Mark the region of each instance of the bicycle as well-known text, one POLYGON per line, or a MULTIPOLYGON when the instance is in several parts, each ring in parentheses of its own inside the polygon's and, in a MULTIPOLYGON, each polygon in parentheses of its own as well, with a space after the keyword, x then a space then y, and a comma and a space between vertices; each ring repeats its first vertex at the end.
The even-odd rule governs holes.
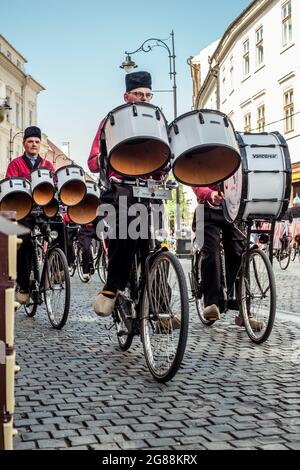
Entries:
POLYGON ((107 276, 108 262, 108 239, 105 239, 102 232, 100 240, 94 240, 95 244, 94 247, 92 244, 92 255, 94 267, 94 270, 98 272, 99 277, 102 283, 106 283, 107 276))
POLYGON ((296 235, 294 240, 295 240, 291 250, 291 261, 295 261, 295 260, 298 255, 298 259, 300 262, 300 235, 296 235))
MULTIPOLYGON (((250 221, 247 225, 247 234, 238 229, 246 240, 245 248, 242 254, 241 261, 234 276, 231 285, 227 285, 226 274, 225 253, 222 239, 220 245, 221 275, 220 306, 220 311, 225 314, 232 305, 239 304, 239 311, 242 316, 245 328, 249 337, 254 343, 259 344, 267 340, 271 333, 275 319, 276 305, 276 292, 275 279, 271 262, 267 255, 256 245, 250 245, 250 237, 252 233, 251 227, 252 223, 250 221), (250 320, 254 319, 262 322, 263 327, 259 332, 251 327, 250 320)), ((201 267, 202 253, 201 248, 194 244, 192 256, 191 272, 189 274, 191 288, 193 299, 195 299, 196 307, 199 318, 204 325, 211 326, 216 320, 206 320, 203 315, 204 306, 203 291, 203 285, 201 277, 201 267)))
POLYGON ((52 230, 50 225, 63 222, 45 221, 41 216, 41 212, 36 211, 36 218, 37 226, 33 229, 31 238, 32 242, 33 254, 32 266, 30 276, 30 281, 29 302, 23 306, 28 317, 34 317, 37 311, 37 307, 44 302, 49 320, 53 328, 58 329, 62 329, 68 318, 70 303, 70 280, 68 266, 65 254, 54 242, 58 235, 56 231, 52 230))
POLYGON ((143 198, 147 209, 148 223, 148 234, 146 259, 142 256, 141 242, 135 255, 132 269, 128 285, 124 292, 119 293, 113 313, 113 324, 116 330, 119 347, 124 351, 129 349, 135 336, 140 336, 147 366, 154 379, 160 382, 166 382, 172 379, 180 367, 183 358, 187 340, 189 311, 187 287, 183 269, 178 259, 166 247, 162 248, 153 231, 153 215, 151 205, 154 200, 170 199, 170 189, 174 188, 174 181, 170 184, 166 183, 162 186, 152 180, 142 182, 138 181, 125 183, 133 185, 133 194, 140 202, 143 198))
POLYGON ((286 235, 284 235, 280 238, 281 246, 279 249, 276 249, 274 254, 282 270, 286 270, 288 268, 291 258, 291 239, 286 235))

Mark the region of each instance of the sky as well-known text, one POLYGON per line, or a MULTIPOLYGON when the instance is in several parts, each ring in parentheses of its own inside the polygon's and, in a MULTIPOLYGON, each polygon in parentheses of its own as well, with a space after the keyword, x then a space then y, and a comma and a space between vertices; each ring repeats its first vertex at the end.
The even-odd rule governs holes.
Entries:
MULTIPOLYGON (((169 35, 173 29, 175 34, 176 74, 178 97, 178 116, 192 109, 192 83, 187 58, 196 55, 205 47, 222 36, 229 25, 251 2, 247 0, 154 0, 146 2, 139 1, 109 0, 26 0, 0 0, 0 32, 27 60, 26 71, 47 89, 40 93, 38 100, 38 124, 54 143, 61 148, 62 142, 70 142, 70 157, 85 168, 92 141, 96 133, 100 121, 109 111, 123 103, 125 72, 119 67, 125 58, 125 51, 135 51, 147 38, 158 38, 163 40, 171 47, 169 35)), ((140 52, 131 57, 138 65, 137 70, 147 70, 152 74, 153 90, 171 90, 172 84, 169 75, 168 52, 163 48, 157 47, 148 53, 140 52)), ((173 120, 173 93, 157 93, 151 103, 161 106, 169 123, 173 120)))

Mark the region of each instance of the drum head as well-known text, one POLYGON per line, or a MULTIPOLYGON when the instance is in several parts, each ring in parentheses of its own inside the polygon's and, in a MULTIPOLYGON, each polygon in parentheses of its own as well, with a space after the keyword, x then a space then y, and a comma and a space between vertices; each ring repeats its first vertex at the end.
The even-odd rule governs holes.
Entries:
POLYGON ((18 221, 28 216, 31 211, 32 207, 32 201, 31 196, 23 192, 16 191, 9 194, 3 198, 0 204, 0 211, 16 211, 16 220, 18 221))
POLYGON ((110 166, 118 173, 127 176, 144 176, 152 174, 161 169, 167 164, 170 158, 170 149, 164 142, 154 139, 136 138, 130 142, 125 142, 116 148, 112 150, 109 159, 110 166))
POLYGON ((242 191, 243 181, 242 164, 239 168, 231 177, 224 181, 223 186, 223 192, 225 197, 223 203, 223 212, 226 219, 230 222, 234 222, 238 216, 240 210, 242 191))
POLYGON ((37 205, 44 206, 48 205, 52 200, 54 196, 54 188, 51 184, 47 182, 44 183, 42 183, 36 187, 33 191, 32 196, 34 201, 37 205))
POLYGON ((240 164, 240 154, 231 147, 221 146, 217 146, 203 146, 183 154, 177 158, 173 164, 173 172, 176 179, 184 184, 191 186, 206 186, 216 184, 226 179, 234 173, 238 168, 240 164))
POLYGON ((46 206, 43 207, 44 213, 46 217, 51 218, 56 216, 58 212, 59 208, 59 204, 57 199, 53 199, 51 203, 46 206))
POLYGON ((73 206, 80 203, 82 201, 86 194, 86 187, 85 183, 79 180, 71 180, 73 181, 66 182, 62 187, 60 193, 60 198, 63 204, 67 205, 68 206, 73 206))
POLYGON ((81 224, 85 225, 91 222, 96 218, 97 214, 97 209, 99 205, 99 199, 92 195, 87 195, 80 203, 75 206, 68 208, 67 212, 69 217, 73 222, 77 224, 81 224))

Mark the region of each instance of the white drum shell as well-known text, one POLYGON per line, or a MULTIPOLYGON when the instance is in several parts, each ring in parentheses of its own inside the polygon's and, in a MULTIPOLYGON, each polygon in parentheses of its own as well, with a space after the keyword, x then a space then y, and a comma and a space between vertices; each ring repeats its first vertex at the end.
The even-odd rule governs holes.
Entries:
MULTIPOLYGON (((148 103, 138 102, 124 105, 114 109, 109 114, 104 125, 104 129, 106 141, 108 158, 112 158, 111 165, 115 171, 122 173, 120 169, 114 167, 114 159, 117 151, 127 144, 137 144, 144 140, 148 142, 148 148, 144 151, 142 147, 138 147, 137 161, 145 159, 145 168, 150 171, 146 173, 133 173, 137 176, 144 174, 151 174, 163 167, 169 161, 171 152, 170 152, 168 132, 167 124, 165 118, 160 109, 148 103), (153 165, 146 162, 149 157, 153 165), (149 140, 150 142, 150 156, 149 153, 149 140), (151 145, 153 145, 153 150, 151 153, 151 145)), ((136 147, 133 145, 131 149, 134 153, 136 147)))
POLYGON ((107 146, 107 152, 109 156, 113 149, 121 143, 129 140, 133 140, 137 137, 144 138, 154 138, 162 141, 169 147, 168 133, 165 119, 159 109, 152 105, 138 102, 140 103, 135 103, 137 110, 137 116, 133 116, 132 106, 122 106, 113 110, 110 114, 114 115, 115 125, 111 124, 110 119, 107 119, 104 127, 107 146), (160 114, 160 121, 156 117, 156 113, 157 109, 160 114), (116 124, 120 121, 120 125, 116 124))
MULTIPOLYGON (((41 185, 43 185, 48 188, 49 197, 49 200, 45 201, 45 203, 43 204, 39 203, 39 205, 46 205, 50 203, 54 196, 54 192, 55 192, 54 188, 53 175, 51 170, 47 168, 38 168, 32 172, 30 176, 31 182, 31 186, 33 198, 34 198, 34 191, 38 189, 41 185), (51 191, 49 188, 52 188, 51 191)), ((35 202, 38 203, 38 201, 35 202)))
POLYGON ((7 178, 1 181, 0 182, 0 210, 15 210, 17 215, 15 219, 20 220, 27 216, 30 212, 32 207, 32 200, 31 187, 30 183, 27 179, 19 177, 14 177, 10 178, 7 178), (7 200, 11 200, 8 207, 7 204, 7 200), (15 198, 15 205, 13 200, 11 198, 15 198))
POLYGON ((80 167, 73 165, 69 165, 64 167, 60 168, 56 171, 57 182, 58 194, 62 200, 63 204, 71 206, 78 204, 84 197, 86 193, 86 188, 83 169, 80 167), (75 184, 75 191, 68 201, 63 200, 62 194, 62 190, 70 186, 70 182, 71 183, 75 184), (78 194, 75 193, 78 191, 78 194))
MULTIPOLYGON (((174 177, 180 180, 176 175, 176 166, 179 162, 181 158, 197 149, 213 146, 219 147, 221 151, 226 148, 230 148, 237 156, 235 160, 235 165, 226 175, 216 174, 217 179, 213 176, 209 176, 203 181, 191 183, 183 181, 181 182, 195 186, 202 186, 214 184, 223 180, 236 171, 240 160, 240 152, 233 127, 230 120, 224 114, 217 111, 204 109, 199 111, 192 111, 181 116, 171 123, 170 128, 170 134, 174 177), (204 121, 202 124, 199 118, 199 112, 202 116, 204 121)), ((208 153, 207 159, 208 169, 210 164, 210 157, 208 153)))
MULTIPOLYGON (((243 133, 238 133, 241 148, 242 162, 242 183, 239 187, 240 197, 240 206, 238 210, 230 208, 230 204, 225 212, 229 213, 229 219, 234 221, 234 214, 238 219, 246 220, 250 218, 257 219, 266 219, 271 218, 275 220, 279 220, 287 208, 289 200, 291 187, 291 163, 287 145, 283 137, 278 132, 272 133, 263 133, 257 134, 243 133)), ((233 185, 224 183, 225 200, 230 197, 229 192, 233 185)), ((234 198, 239 199, 238 194, 234 198)))

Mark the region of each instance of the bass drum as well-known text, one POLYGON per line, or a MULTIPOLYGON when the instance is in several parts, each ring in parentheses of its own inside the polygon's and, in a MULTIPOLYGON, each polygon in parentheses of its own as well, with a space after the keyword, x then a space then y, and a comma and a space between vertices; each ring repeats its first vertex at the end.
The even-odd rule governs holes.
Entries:
POLYGON ((104 129, 106 141, 108 158, 109 164, 113 170, 120 174, 133 177, 144 176, 152 174, 166 166, 170 159, 171 152, 169 145, 168 130, 166 120, 160 109, 148 103, 139 102, 135 103, 129 103, 116 108, 109 113, 104 124, 104 129))
POLYGON ((19 177, 11 177, 0 181, 0 211, 16 211, 16 220, 18 221, 23 219, 29 215, 31 211, 33 203, 32 199, 30 182, 27 179, 19 177))
POLYGON ((206 186, 215 184, 220 182, 232 175, 239 167, 241 158, 238 144, 236 140, 233 126, 229 118, 224 114, 218 111, 205 109, 188 112, 177 118, 171 123, 169 128, 171 141, 172 159, 172 167, 175 178, 184 184, 191 186, 206 186))
POLYGON ((241 168, 231 177, 223 183, 223 191, 225 196, 223 204, 223 211, 225 216, 228 221, 253 219, 256 220, 281 220, 288 207, 290 198, 291 188, 291 161, 287 143, 281 134, 277 132, 265 133, 241 133, 237 132, 237 139, 241 150, 242 162, 241 168))
POLYGON ((86 181, 87 192, 85 197, 78 205, 67 208, 68 217, 76 224, 81 224, 85 225, 91 222, 96 218, 97 214, 97 210, 99 205, 100 199, 100 191, 98 186, 94 183, 90 181, 86 181))

